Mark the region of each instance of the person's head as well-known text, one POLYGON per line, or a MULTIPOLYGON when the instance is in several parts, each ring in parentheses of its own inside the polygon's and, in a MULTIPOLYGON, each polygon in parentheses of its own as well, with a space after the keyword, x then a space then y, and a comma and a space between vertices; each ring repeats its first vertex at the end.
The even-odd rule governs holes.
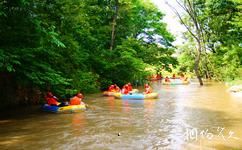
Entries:
POLYGON ((145 88, 149 87, 149 86, 146 82, 145 87, 145 88))
POLYGON ((47 96, 49 97, 53 97, 53 96, 52 92, 47 92, 47 96))
POLYGON ((82 93, 78 93, 75 95, 79 98, 83 98, 83 97, 82 93))
POLYGON ((128 85, 131 86, 131 83, 129 81, 128 85))

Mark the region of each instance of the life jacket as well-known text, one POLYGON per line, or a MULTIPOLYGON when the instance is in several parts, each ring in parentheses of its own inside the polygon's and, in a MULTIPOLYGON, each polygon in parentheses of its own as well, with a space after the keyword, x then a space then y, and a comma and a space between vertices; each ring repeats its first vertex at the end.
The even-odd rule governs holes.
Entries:
POLYGON ((128 85, 128 91, 132 91, 132 85, 128 85))
POLYGON ((116 87, 116 92, 120 92, 120 88, 118 87, 116 87))
POLYGON ((114 91, 116 92, 120 92, 120 88, 118 86, 114 86, 114 91))
POLYGON ((129 92, 130 91, 126 88, 123 88, 121 92, 123 93, 121 94, 128 94, 129 92))
POLYGON ((169 78, 165 78, 165 82, 170 82, 170 79, 169 78))
POLYGON ((71 99, 69 104, 72 105, 80 105, 82 100, 82 99, 76 96, 71 99))
POLYGON ((110 92, 114 92, 115 90, 114 85, 110 85, 112 86, 109 86, 108 91, 110 92))
POLYGON ((161 75, 159 73, 156 77, 156 79, 161 79, 161 75))
POLYGON ((53 97, 48 97, 44 98, 46 99, 48 105, 58 105, 58 101, 53 97))
POLYGON ((147 94, 151 93, 151 88, 150 87, 146 87, 145 90, 145 94, 147 94))
POLYGON ((172 79, 176 79, 176 75, 174 74, 173 73, 172 79))

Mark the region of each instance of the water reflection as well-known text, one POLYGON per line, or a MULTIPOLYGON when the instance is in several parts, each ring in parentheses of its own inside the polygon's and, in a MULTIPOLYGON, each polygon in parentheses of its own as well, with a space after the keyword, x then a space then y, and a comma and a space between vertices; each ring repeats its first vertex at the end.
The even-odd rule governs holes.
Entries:
POLYGON ((79 131, 80 129, 80 131, 83 130, 87 122, 86 119, 85 113, 75 113, 71 116, 72 118, 72 123, 71 121, 72 129, 74 129, 79 131))
POLYGON ((109 108, 110 111, 114 111, 115 107, 115 98, 112 96, 106 98, 109 100, 107 100, 109 108))
POLYGON ((145 100, 144 103, 144 109, 145 113, 150 114, 152 114, 153 113, 155 108, 154 109, 156 102, 155 98, 154 100, 145 100))

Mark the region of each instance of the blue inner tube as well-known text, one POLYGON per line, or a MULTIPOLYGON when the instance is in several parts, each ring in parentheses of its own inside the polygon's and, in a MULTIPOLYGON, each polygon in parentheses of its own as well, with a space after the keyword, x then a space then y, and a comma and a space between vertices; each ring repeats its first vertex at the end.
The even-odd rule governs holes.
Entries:
POLYGON ((128 99, 141 100, 143 100, 145 98, 144 94, 136 93, 132 93, 134 94, 126 94, 128 95, 123 94, 121 95, 121 99, 125 99, 123 100, 128 99))
POLYGON ((46 104, 42 106, 42 110, 44 111, 57 113, 59 109, 59 107, 57 106, 51 106, 46 104))

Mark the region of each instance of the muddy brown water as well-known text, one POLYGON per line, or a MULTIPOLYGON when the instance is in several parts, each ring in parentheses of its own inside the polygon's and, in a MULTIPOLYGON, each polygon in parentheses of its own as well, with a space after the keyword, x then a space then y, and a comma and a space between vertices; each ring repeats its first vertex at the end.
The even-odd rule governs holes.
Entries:
POLYGON ((223 84, 217 83, 207 83, 201 88, 196 81, 188 85, 161 85, 158 81, 152 84, 154 91, 159 92, 159 99, 153 100, 121 100, 110 97, 104 97, 100 94, 90 95, 86 96, 85 102, 91 106, 85 112, 69 114, 53 114, 42 112, 39 108, 35 108, 12 111, 12 113, 1 114, 0 123, 0 149, 56 149, 60 150, 73 149, 136 149, 146 149, 189 150, 226 150, 230 149, 237 150, 242 149, 242 98, 233 96, 227 91, 228 87, 223 84))

